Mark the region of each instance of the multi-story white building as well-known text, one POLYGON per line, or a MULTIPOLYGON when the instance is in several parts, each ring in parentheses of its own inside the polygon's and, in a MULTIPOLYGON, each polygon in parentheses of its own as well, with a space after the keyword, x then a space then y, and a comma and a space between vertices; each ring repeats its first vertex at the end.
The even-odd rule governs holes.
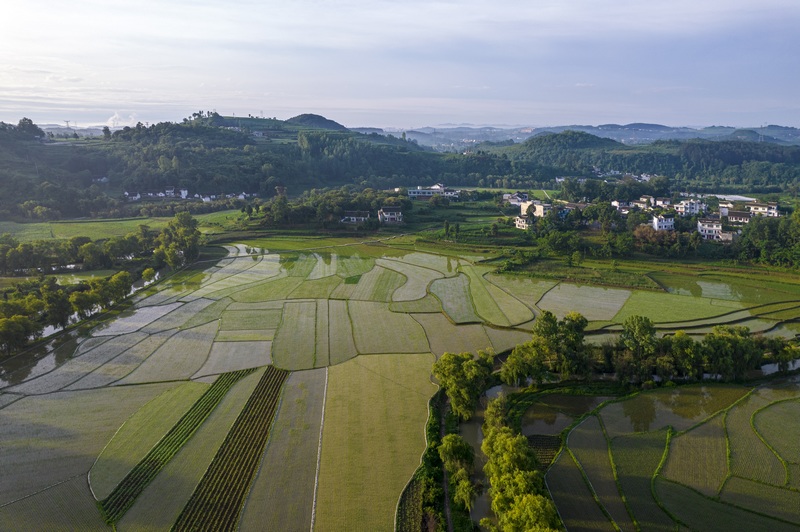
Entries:
POLYGON ((515 218, 515 225, 517 229, 526 230, 530 228, 531 224, 531 220, 529 216, 525 215, 520 215, 515 218))
POLYGON ((722 232, 722 224, 720 220, 712 219, 699 219, 697 225, 697 229, 703 239, 710 240, 720 240, 722 232))
POLYGON ((552 205, 548 203, 543 203, 537 200, 532 201, 528 201, 520 203, 520 212, 521 216, 527 216, 530 207, 532 207, 532 212, 533 216, 538 217, 543 217, 547 216, 552 209, 552 205))
POLYGON ((449 199, 458 199, 461 191, 448 188, 443 184, 438 183, 430 187, 423 187, 419 186, 415 188, 408 189, 408 195, 410 199, 428 199, 438 195, 449 199))
POLYGON ((777 203, 772 202, 766 203, 760 203, 756 202, 747 204, 747 207, 751 214, 754 215, 770 217, 779 217, 778 207, 777 203))
POLYGON ((681 216, 695 216, 705 212, 707 208, 706 204, 699 200, 691 199, 683 200, 674 206, 675 211, 681 216))
POLYGON ((657 231, 670 231, 674 230, 674 219, 672 216, 658 215, 654 215, 652 223, 653 228, 657 231))

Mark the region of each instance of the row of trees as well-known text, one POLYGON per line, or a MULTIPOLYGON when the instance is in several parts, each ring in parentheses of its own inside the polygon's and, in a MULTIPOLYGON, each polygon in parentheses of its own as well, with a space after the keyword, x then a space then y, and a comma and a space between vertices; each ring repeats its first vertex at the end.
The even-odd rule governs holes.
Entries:
POLYGON ((587 377, 596 371, 613 371, 621 382, 641 384, 651 381, 655 375, 662 381, 679 380, 699 380, 707 373, 727 381, 744 378, 748 371, 759 368, 764 362, 776 362, 780 371, 786 371, 792 360, 800 356, 800 350, 785 339, 751 334, 747 327, 732 325, 717 325, 699 342, 683 331, 659 338, 651 319, 641 316, 631 316, 623 322, 622 331, 616 344, 606 344, 599 347, 590 346, 584 342, 585 319, 579 313, 570 313, 562 321, 546 311, 536 320, 531 340, 514 348, 501 369, 500 374, 503 381, 509 384, 518 384, 529 379, 541 384, 551 374, 558 374, 564 377, 587 377))
POLYGON ((72 258, 80 259, 87 269, 102 266, 108 261, 132 271, 123 270, 107 278, 95 278, 73 285, 60 285, 54 277, 44 277, 44 267, 51 268, 53 263, 37 256, 37 246, 25 243, 10 247, 14 242, 4 235, 1 246, 9 247, 6 256, 23 248, 33 262, 28 269, 42 268, 42 274, 37 280, 23 281, 2 292, 0 303, 0 349, 7 354, 22 348, 32 339, 39 338, 47 326, 66 327, 76 314, 79 319, 84 319, 98 310, 109 307, 123 300, 131 291, 132 284, 139 275, 147 281, 155 276, 155 269, 165 265, 179 267, 197 258, 199 253, 200 237, 196 221, 187 213, 178 213, 162 232, 156 233, 144 226, 136 233, 102 242, 91 242, 88 238, 78 237, 63 242, 49 241, 43 246, 59 255, 61 264, 72 258))

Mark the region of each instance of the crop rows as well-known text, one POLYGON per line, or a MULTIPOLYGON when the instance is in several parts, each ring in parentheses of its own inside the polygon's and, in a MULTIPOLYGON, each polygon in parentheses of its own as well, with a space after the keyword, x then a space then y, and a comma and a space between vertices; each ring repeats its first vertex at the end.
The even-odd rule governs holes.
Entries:
POLYGON ((422 510, 423 502, 422 498, 423 492, 422 482, 415 476, 406 487, 401 495, 397 508, 395 529, 399 532, 412 532, 419 531, 422 524, 423 514, 422 510))
POLYGON ((232 530, 236 528, 244 501, 256 472, 267 442, 270 426, 276 410, 281 388, 289 372, 269 366, 236 420, 205 474, 173 526, 173 530, 232 530))
POLYGON ((99 504, 107 522, 114 523, 120 519, 146 487, 190 438, 236 382, 253 371, 253 368, 223 374, 209 388, 179 420, 170 430, 126 476, 114 489, 109 496, 99 504))

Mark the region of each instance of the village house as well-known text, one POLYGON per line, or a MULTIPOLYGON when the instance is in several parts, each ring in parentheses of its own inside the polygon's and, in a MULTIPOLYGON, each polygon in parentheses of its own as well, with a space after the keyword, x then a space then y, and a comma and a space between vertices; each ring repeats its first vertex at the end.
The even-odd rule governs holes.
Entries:
POLYGON ((683 200, 673 206, 675 210, 681 217, 695 216, 704 213, 707 209, 707 205, 699 200, 690 199, 686 200, 683 200))
POLYGON ((722 228, 722 224, 720 220, 714 219, 699 219, 697 223, 697 229, 703 239, 710 240, 721 240, 722 228))
POLYGON ((403 216, 402 211, 400 207, 390 206, 383 206, 378 212, 378 218, 381 223, 394 224, 403 222, 403 216))
POLYGON ((446 198, 455 200, 459 199, 460 190, 448 189, 444 184, 438 183, 430 187, 423 187, 419 186, 415 188, 408 188, 408 195, 410 199, 429 199, 435 196, 441 196, 446 198))
POLYGON ((515 228, 523 230, 527 230, 531 227, 532 223, 531 218, 527 215, 520 215, 515 218, 515 228))
POLYGON ((728 223, 735 225, 741 225, 749 223, 752 216, 750 212, 728 210, 727 213, 728 223))
POLYGON ((370 216, 370 213, 366 211, 345 211, 341 220, 339 221, 342 223, 347 223, 352 224, 364 222, 368 220, 370 216))
POLYGON ((512 194, 510 193, 503 194, 503 202, 508 203, 512 205, 519 205, 524 202, 528 201, 529 197, 527 193, 521 192, 518 191, 512 194))
POLYGON ((548 203, 543 203, 537 200, 533 200, 520 203, 520 212, 523 217, 528 214, 529 210, 532 210, 531 214, 536 217, 543 217, 547 216, 552 209, 552 205, 548 203))
POLYGON ((674 231, 674 217, 667 215, 653 215, 652 225, 655 231, 674 231))
POLYGON ((770 217, 779 217, 778 207, 777 203, 772 202, 766 203, 761 203, 755 202, 747 204, 747 207, 751 214, 754 215, 770 217))

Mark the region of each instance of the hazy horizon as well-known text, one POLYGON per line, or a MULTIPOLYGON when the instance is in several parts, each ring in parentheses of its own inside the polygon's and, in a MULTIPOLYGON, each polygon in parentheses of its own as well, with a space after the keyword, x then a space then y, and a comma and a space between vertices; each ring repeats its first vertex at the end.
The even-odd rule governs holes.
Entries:
POLYGON ((24 115, 39 123, 124 126, 142 122, 178 121, 199 110, 217 110, 221 115, 287 117, 305 113, 319 114, 350 127, 415 128, 448 124, 546 126, 651 123, 667 125, 753 127, 771 124, 800 127, 800 106, 795 93, 800 81, 796 52, 800 47, 800 3, 793 0, 672 0, 599 2, 588 0, 570 2, 505 0, 374 1, 366 4, 349 0, 279 2, 247 0, 154 1, 78 0, 68 3, 40 0, 10 0, 4 11, 9 25, 0 37, 0 120, 15 123, 24 115))

